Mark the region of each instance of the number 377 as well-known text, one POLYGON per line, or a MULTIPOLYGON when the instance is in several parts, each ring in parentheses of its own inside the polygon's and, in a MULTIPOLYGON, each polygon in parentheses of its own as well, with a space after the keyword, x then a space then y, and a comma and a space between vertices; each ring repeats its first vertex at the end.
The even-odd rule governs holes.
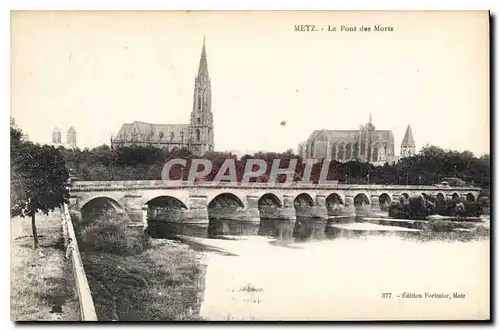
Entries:
POLYGON ((382 298, 391 298, 391 293, 382 293, 382 298))

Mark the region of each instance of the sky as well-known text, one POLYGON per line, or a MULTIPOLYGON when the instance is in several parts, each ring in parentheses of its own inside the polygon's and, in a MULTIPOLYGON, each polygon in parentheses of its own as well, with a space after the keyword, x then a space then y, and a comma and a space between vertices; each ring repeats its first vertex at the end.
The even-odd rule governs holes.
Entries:
POLYGON ((284 151, 307 139, 313 130, 322 129, 357 130, 371 116, 376 129, 393 130, 397 154, 407 126, 411 125, 418 149, 429 143, 446 149, 469 150, 478 155, 490 152, 489 87, 489 20, 487 12, 16 12, 11 15, 11 115, 34 142, 49 143, 55 126, 65 133, 71 125, 77 130, 78 147, 94 147, 109 142, 111 135, 118 132, 122 124, 137 121, 171 124, 188 123, 193 103, 194 78, 197 73, 202 44, 205 35, 208 65, 212 86, 212 106, 216 150, 266 151, 284 151), (315 24, 317 31, 294 31, 295 25, 315 24), (374 31, 374 26, 391 27, 393 31, 374 31), (358 31, 340 31, 343 24, 358 31), (359 31, 361 26, 370 27, 370 32, 359 31))

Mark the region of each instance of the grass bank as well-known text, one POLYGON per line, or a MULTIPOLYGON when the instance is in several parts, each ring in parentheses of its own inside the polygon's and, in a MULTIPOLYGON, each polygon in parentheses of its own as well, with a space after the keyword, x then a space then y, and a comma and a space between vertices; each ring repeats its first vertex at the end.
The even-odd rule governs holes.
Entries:
MULTIPOLYGON (((177 320, 197 320, 203 292, 203 284, 204 271, 195 254, 189 247, 167 240, 151 239, 140 230, 127 228, 116 215, 101 216, 91 223, 77 225, 77 235, 83 262, 93 297, 99 321, 154 321, 177 320)), ((72 214, 74 223, 78 222, 72 214)))
POLYGON ((79 304, 75 296, 71 262, 65 259, 60 213, 56 211, 47 215, 36 215, 40 246, 38 250, 33 249, 33 240, 31 226, 31 220, 17 217, 11 220, 11 321, 38 321, 49 320, 76 321, 80 320, 79 304), (53 306, 58 306, 62 307, 62 313, 51 313, 53 306))

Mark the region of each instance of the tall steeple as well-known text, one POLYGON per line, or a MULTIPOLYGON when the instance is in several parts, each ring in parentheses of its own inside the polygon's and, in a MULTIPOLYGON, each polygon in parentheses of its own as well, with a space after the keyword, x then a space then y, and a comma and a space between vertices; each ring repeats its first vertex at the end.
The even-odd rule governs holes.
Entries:
POLYGON ((208 70, 206 54, 205 37, 204 35, 203 40, 203 42, 202 51, 199 64, 198 77, 199 78, 204 74, 208 76, 208 70))
POLYGON ((402 157, 406 157, 415 155, 415 149, 416 147, 410 124, 409 126, 408 124, 405 134, 401 143, 401 153, 400 153, 402 157))
POLYGON ((366 125, 367 130, 370 131, 374 131, 375 129, 375 127, 372 122, 372 114, 370 111, 369 117, 369 121, 366 125))
POLYGON ((193 100, 193 109, 192 109, 190 122, 189 145, 190 150, 196 155, 202 155, 208 151, 213 151, 214 146, 213 145, 214 138, 213 129, 213 116, 211 110, 211 83, 208 71, 205 37, 204 36, 201 55, 199 65, 198 74, 195 78, 195 82, 193 100))
POLYGON ((401 145, 401 147, 415 147, 415 144, 412 132, 411 127, 412 126, 408 125, 403 139, 401 145))

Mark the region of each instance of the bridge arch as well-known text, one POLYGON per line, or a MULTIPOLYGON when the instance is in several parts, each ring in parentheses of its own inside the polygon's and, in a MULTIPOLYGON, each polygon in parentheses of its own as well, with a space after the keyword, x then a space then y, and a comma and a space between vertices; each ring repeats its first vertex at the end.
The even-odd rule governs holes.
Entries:
POLYGON ((245 206, 244 202, 236 195, 232 193, 228 192, 224 192, 219 194, 218 194, 208 201, 208 208, 215 208, 219 207, 224 208, 244 208, 245 206))
POLYGON ((344 204, 344 202, 341 195, 339 193, 333 192, 335 193, 331 193, 326 197, 326 201, 328 204, 328 202, 336 204, 344 204))
POLYGON ((162 197, 170 197, 181 202, 185 207, 189 206, 189 191, 167 189, 169 190, 158 190, 144 191, 141 200, 142 205, 146 205, 155 199, 162 197))
POLYGON ((293 202, 296 216, 296 220, 293 231, 293 237, 304 239, 309 237, 312 233, 311 222, 313 207, 316 203, 310 193, 302 192, 296 196, 293 202))
POLYGON ((258 202, 259 208, 260 210, 261 206, 270 206, 270 205, 278 207, 282 207, 282 203, 278 196, 276 194, 272 193, 265 193, 259 198, 258 202))
POLYGON ((101 202, 102 204, 105 200, 106 201, 110 203, 114 206, 121 206, 119 202, 120 200, 118 196, 111 194, 101 194, 93 195, 93 194, 85 197, 79 201, 78 205, 80 210, 90 203, 93 204, 97 202, 101 202), (98 201, 93 201, 93 200, 97 200, 98 201))
POLYGON ((452 200, 460 200, 460 195, 456 192, 455 191, 452 195, 452 200))
POLYGON ((230 230, 230 222, 231 222, 238 218, 237 211, 246 207, 239 197, 232 193, 225 192, 217 195, 210 200, 207 207, 209 221, 208 228, 208 237, 214 237, 229 234, 230 230))
POLYGON ((295 197, 294 202, 294 207, 310 207, 314 206, 314 200, 310 194, 306 193, 300 193, 295 197))
POLYGON ((220 190, 214 189, 216 190, 210 190, 207 194, 207 206, 211 206, 209 205, 214 202, 214 200, 218 199, 218 200, 222 199, 224 200, 231 199, 235 201, 243 209, 246 205, 246 196, 244 193, 237 190, 220 190))
POLYGON ((325 202, 327 210, 328 215, 333 216, 338 216, 342 215, 344 206, 344 202, 342 198, 338 193, 334 192, 335 193, 331 193, 326 197, 325 202))
POLYGON ((405 192, 402 192, 400 196, 404 197, 407 201, 410 197, 410 194, 409 194, 405 192))
POLYGON ((379 201, 380 209, 384 211, 388 211, 391 201, 392 200, 389 194, 385 193, 381 193, 379 197, 379 201))
POLYGON ((445 195, 442 193, 440 192, 436 194, 436 199, 439 200, 445 200, 445 195))
POLYGON ((258 207, 260 219, 258 233, 260 235, 277 236, 279 231, 280 210, 283 206, 283 205, 278 196, 273 193, 264 193, 258 200, 258 207))
POLYGON ((471 193, 467 193, 469 194, 466 194, 466 200, 472 202, 476 201, 475 200, 475 196, 471 193))
POLYGON ((114 199, 108 196, 95 196, 83 201, 81 206, 80 211, 82 215, 82 223, 92 222, 97 218, 106 215, 110 213, 116 215, 122 216, 126 216, 126 221, 129 221, 130 219, 126 213, 121 205, 114 199))
POLYGON ((180 200, 175 197, 167 195, 161 195, 151 199, 144 204, 147 208, 147 213, 146 217, 147 223, 147 227, 146 232, 155 238, 163 238, 168 237, 179 232, 178 228, 183 220, 184 212, 187 208, 183 201, 180 200))
POLYGON ((356 210, 356 214, 362 214, 368 212, 370 207, 371 206, 369 197, 364 193, 359 193, 355 195, 353 200, 354 206, 356 210))
POLYGON ((269 198, 278 200, 274 202, 279 202, 279 206, 282 207, 283 207, 284 203, 284 199, 282 194, 278 192, 262 191, 264 192, 256 191, 252 191, 250 195, 258 197, 259 202, 261 198, 264 198, 266 200, 270 199, 269 198), (272 197, 269 196, 271 195, 272 197))
POLYGON ((164 205, 167 207, 174 209, 186 209, 188 208, 185 203, 181 200, 173 196, 167 195, 160 195, 145 202, 144 204, 149 206, 160 205, 164 205))

